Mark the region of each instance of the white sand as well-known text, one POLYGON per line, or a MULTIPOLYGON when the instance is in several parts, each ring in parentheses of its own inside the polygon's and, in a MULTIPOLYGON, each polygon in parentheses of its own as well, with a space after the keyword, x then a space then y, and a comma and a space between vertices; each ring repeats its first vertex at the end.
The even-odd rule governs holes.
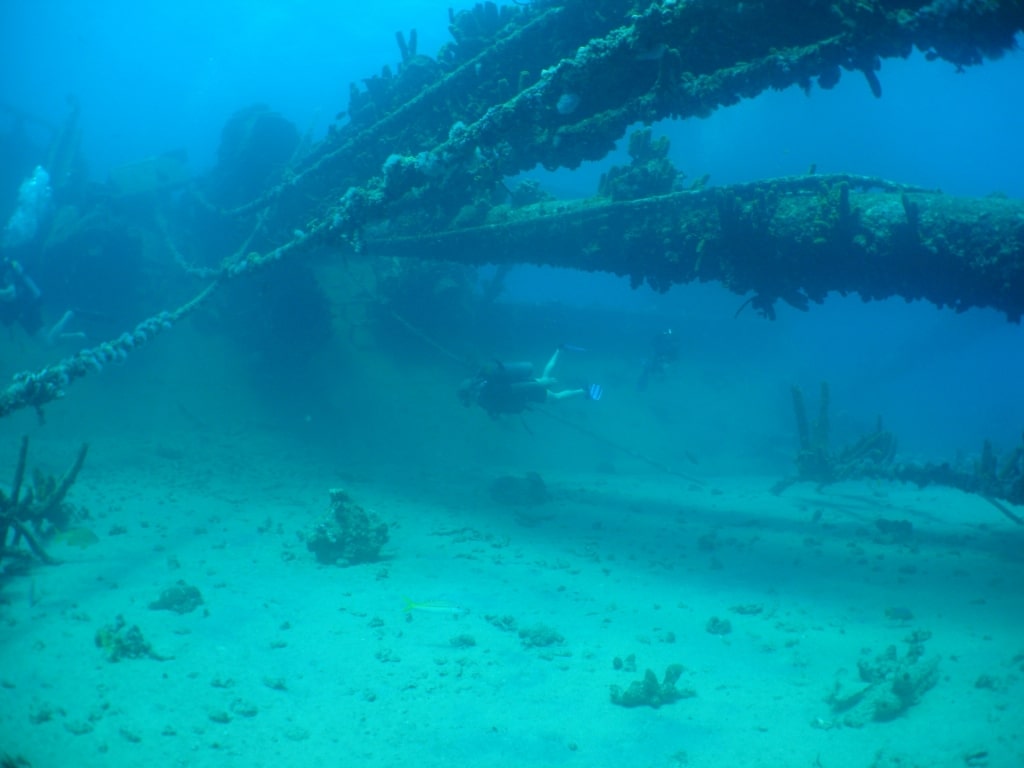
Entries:
MULTIPOLYGON (((248 446, 247 457, 209 445, 205 454, 97 443, 70 500, 87 508, 100 542, 87 550, 52 544, 63 563, 5 582, 0 593, 0 752, 22 756, 34 766, 717 766, 1021 766, 1024 762, 1024 533, 981 500, 944 490, 846 484, 825 491, 797 485, 778 498, 767 491, 777 477, 711 478, 703 489, 666 475, 545 475, 552 497, 533 520, 491 502, 487 485, 499 472, 478 470, 460 478, 424 476, 407 485, 375 477, 351 478, 278 450, 248 446), (825 700, 836 679, 855 684, 858 659, 898 645, 915 629, 931 631, 925 656, 941 655, 940 681, 910 710, 892 722, 845 728, 825 700), (346 568, 319 566, 298 535, 327 511, 327 490, 340 485, 392 526, 383 562, 346 568), (698 694, 659 709, 614 707, 608 691, 677 662, 686 668, 679 684, 698 694), (96 631, 122 614, 158 651, 175 658, 108 661, 94 643, 96 631), (184 616, 146 607, 179 578, 200 589, 206 605, 184 616), (548 626, 564 636, 563 646, 529 648, 486 617, 512 617, 518 627, 548 626), (910 520, 916 529, 908 544, 889 543, 874 528, 878 517, 910 520), (406 598, 447 601, 465 613, 402 612, 406 598), (705 631, 711 616, 730 620, 732 632, 722 637, 705 631), (612 659, 635 653, 637 672, 615 671, 612 659), (741 615, 729 609, 750 603, 764 607, 758 615, 741 615), (886 618, 893 606, 911 610, 909 622, 886 618), (995 678, 996 690, 974 686, 981 674, 995 678), (452 647, 458 635, 472 636, 475 646, 452 647)), ((70 444, 33 450, 51 457, 74 455, 70 444)))

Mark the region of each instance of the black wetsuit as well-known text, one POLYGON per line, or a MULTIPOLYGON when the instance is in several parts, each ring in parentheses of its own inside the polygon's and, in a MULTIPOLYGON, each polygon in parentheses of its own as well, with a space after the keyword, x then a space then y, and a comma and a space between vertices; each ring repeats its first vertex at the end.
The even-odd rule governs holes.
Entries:
POLYGON ((502 414, 514 414, 523 412, 532 404, 545 402, 547 398, 547 386, 534 378, 532 363, 518 363, 512 364, 494 363, 481 370, 477 377, 480 382, 476 402, 494 418, 502 414))
POLYGON ((680 342, 678 338, 671 330, 660 332, 653 340, 653 352, 652 357, 645 361, 642 371, 637 383, 637 389, 641 391, 645 390, 651 375, 660 375, 665 373, 667 367, 678 360, 680 356, 680 342))
POLYGON ((5 291, 5 298, 0 298, 0 323, 8 326, 17 322, 30 334, 36 333, 43 325, 41 309, 40 293, 34 282, 25 274, 18 262, 5 258, 0 261, 0 290, 5 291), (8 294, 12 286, 14 290, 13 297, 8 294))

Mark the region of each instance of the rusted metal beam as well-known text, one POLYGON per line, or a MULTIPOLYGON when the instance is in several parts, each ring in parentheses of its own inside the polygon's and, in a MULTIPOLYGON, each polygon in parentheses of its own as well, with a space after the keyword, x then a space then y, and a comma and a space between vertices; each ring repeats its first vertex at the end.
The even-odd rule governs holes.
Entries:
POLYGON ((996 198, 960 198, 858 177, 807 176, 617 202, 597 198, 572 202, 546 202, 520 208, 498 206, 481 226, 393 238, 368 231, 365 246, 367 253, 478 264, 526 263, 614 273, 665 291, 673 284, 716 280, 738 294, 753 292, 752 306, 769 316, 779 299, 801 308, 824 299, 828 292, 857 293, 866 300, 900 296, 908 300, 921 299, 962 311, 972 307, 992 307, 1018 323, 1024 310, 1024 201, 996 198))

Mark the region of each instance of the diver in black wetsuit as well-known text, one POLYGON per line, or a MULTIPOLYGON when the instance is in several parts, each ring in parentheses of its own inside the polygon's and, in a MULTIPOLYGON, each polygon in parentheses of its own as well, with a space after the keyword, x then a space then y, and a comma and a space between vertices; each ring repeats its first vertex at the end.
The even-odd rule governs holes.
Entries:
POLYGON ((0 323, 7 326, 18 323, 30 334, 35 334, 43 324, 41 309, 41 293, 36 284, 17 260, 3 256, 0 260, 0 323))
POLYGON ((680 341, 671 329, 666 329, 654 337, 652 344, 652 354, 645 362, 637 383, 637 391, 645 391, 651 375, 663 375, 671 363, 678 361, 680 354, 680 341))
POLYGON ((602 386, 595 384, 575 389, 554 390, 550 387, 557 382, 551 375, 559 357, 560 347, 548 361, 541 376, 535 377, 532 363, 510 363, 494 362, 484 367, 472 378, 463 381, 458 390, 458 397, 466 407, 477 403, 494 418, 504 414, 517 414, 527 410, 531 405, 578 397, 594 400, 599 400, 603 393, 602 386))

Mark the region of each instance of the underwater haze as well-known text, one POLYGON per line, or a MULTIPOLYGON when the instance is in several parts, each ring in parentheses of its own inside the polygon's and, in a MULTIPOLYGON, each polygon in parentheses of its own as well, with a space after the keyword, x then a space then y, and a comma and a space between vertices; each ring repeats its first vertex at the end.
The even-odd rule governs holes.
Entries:
MULTIPOLYGON (((329 224, 347 190, 432 156, 388 144, 355 150, 356 138, 389 117, 374 99, 418 59, 457 57, 470 23, 512 19, 579 2, 437 3, 41 0, 0 6, 0 370, 0 764, 7 766, 619 766, 822 766, 826 768, 1005 768, 1024 764, 1024 328, 999 308, 942 309, 927 301, 831 294, 804 307, 699 281, 661 291, 603 271, 489 262, 487 252, 450 263, 375 253, 372 237, 428 237, 447 203, 429 191, 441 175, 433 166, 365 241, 329 224), (318 156, 329 178, 293 195, 318 156)), ((1017 49, 965 69, 921 53, 881 60, 878 97, 862 73, 845 71, 835 88, 769 90, 699 118, 654 122, 651 146, 664 137, 676 192, 827 174, 870 176, 960 199, 1024 201, 1024 55, 1017 49)), ((604 157, 572 167, 522 169, 453 214, 444 231, 489 207, 512 222, 516 191, 537 188, 542 205, 601 200, 607 177, 630 165, 635 124, 604 157)), ((654 5, 671 14, 676 1, 634 2, 622 25, 654 5)), ((751 3, 785 15, 786 3, 751 3)), ((1001 243, 1019 261, 1022 243, 1001 243)))
MULTIPOLYGON (((87 118, 82 128, 83 153, 91 178, 103 182, 113 167, 183 148, 192 173, 206 173, 215 163, 221 128, 234 111, 261 102, 318 138, 344 107, 348 86, 398 61, 394 32, 417 29, 423 52, 436 51, 447 38, 445 9, 428 3, 398 2, 356 9, 345 3, 84 3, 46 2, 5 6, 0 91, 4 102, 56 125, 67 116, 69 96, 77 100, 87 118)), ((1024 173, 1018 137, 1024 133, 1024 107, 1016 96, 1024 69, 1019 53, 960 72, 945 62, 928 63, 916 52, 909 60, 887 59, 882 65, 883 97, 877 100, 858 73, 847 73, 834 90, 769 92, 701 120, 659 124, 656 131, 673 139, 671 160, 691 178, 708 174, 715 185, 805 173, 812 164, 819 170, 878 176, 958 195, 1024 195, 1024 173)), ((1021 328, 1006 325, 997 314, 974 310, 963 318, 921 303, 905 308, 899 298, 864 308, 856 297, 832 297, 827 306, 801 318, 782 307, 785 332, 770 333, 789 349, 813 350, 816 371, 787 373, 806 385, 872 359, 890 369, 871 378, 886 378, 889 419, 907 419, 906 440, 916 435, 945 454, 967 447, 961 424, 1007 445, 1015 443, 1024 420, 1024 399, 1014 395, 1024 369, 1021 328), (929 349, 927 362, 909 362, 921 347, 929 349)), ((697 328, 711 316, 731 314, 739 303, 731 296, 683 286, 664 296, 629 289, 623 280, 523 269, 510 278, 508 298, 606 304, 662 312, 697 328)), ((571 172, 561 171, 544 180, 561 195, 590 195, 603 169, 626 158, 624 145, 618 155, 571 172)), ((887 403, 858 386, 871 417, 887 403)))

